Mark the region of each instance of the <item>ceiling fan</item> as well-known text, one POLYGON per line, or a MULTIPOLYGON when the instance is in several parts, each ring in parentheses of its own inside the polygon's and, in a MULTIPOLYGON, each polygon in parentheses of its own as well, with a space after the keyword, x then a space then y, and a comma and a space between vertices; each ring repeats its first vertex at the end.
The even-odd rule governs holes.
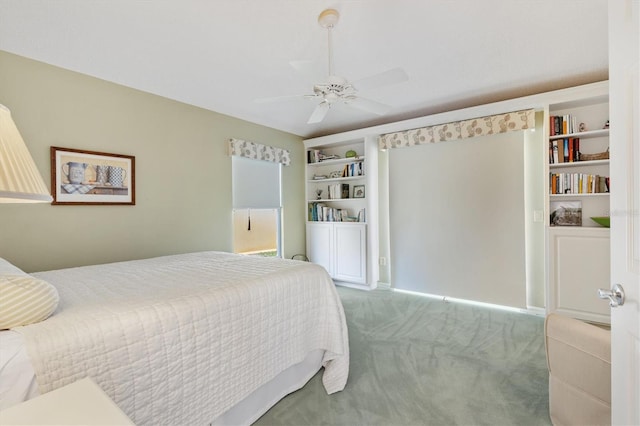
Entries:
POLYGON ((319 101, 307 122, 308 124, 319 123, 324 119, 332 105, 339 102, 361 110, 379 115, 384 115, 390 110, 391 106, 359 96, 358 91, 402 82, 408 80, 406 72, 400 68, 396 68, 358 80, 352 83, 343 77, 333 74, 332 51, 332 31, 339 19, 339 13, 333 9, 326 9, 318 17, 318 24, 328 31, 328 76, 326 81, 313 85, 313 93, 309 94, 255 99, 256 103, 265 103, 283 101, 300 98, 314 99, 319 101))

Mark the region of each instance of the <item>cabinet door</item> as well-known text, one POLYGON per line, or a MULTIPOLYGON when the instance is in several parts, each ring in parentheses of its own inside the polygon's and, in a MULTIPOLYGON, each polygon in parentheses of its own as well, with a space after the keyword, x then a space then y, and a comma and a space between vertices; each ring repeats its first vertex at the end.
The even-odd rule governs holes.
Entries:
POLYGON ((549 258, 550 275, 549 298, 549 311, 563 314, 579 319, 604 323, 609 323, 609 305, 598 298, 597 293, 598 288, 606 287, 609 278, 610 264, 609 230, 598 228, 593 229, 561 227, 554 227, 549 230, 550 249, 549 258))
POLYGON ((333 232, 333 223, 307 223, 307 230, 306 240, 307 250, 307 255, 310 261, 324 267, 331 276, 333 276, 333 247, 334 243, 333 232))
POLYGON ((334 223, 334 251, 335 253, 333 278, 340 280, 357 283, 366 283, 366 225, 349 223, 348 224, 334 223))

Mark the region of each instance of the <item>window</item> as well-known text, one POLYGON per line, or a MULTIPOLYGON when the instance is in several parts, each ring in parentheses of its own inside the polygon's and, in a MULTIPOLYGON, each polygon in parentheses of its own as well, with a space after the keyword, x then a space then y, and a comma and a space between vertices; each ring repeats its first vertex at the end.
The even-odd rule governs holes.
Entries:
POLYGON ((279 209, 233 209, 233 219, 234 253, 267 256, 279 256, 278 245, 279 209))
POLYGON ((234 246, 234 252, 252 254, 274 254, 280 257, 282 256, 281 233, 281 164, 273 162, 251 159, 232 155, 233 230, 234 246))

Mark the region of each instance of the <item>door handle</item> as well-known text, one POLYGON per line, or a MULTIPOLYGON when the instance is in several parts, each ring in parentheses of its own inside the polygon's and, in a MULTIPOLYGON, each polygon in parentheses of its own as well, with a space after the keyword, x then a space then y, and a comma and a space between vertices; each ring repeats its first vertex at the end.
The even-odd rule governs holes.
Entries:
POLYGON ((618 307, 623 305, 625 300, 625 294, 623 288, 620 284, 615 284, 611 290, 598 289, 598 297, 602 299, 609 299, 609 303, 612 308, 618 307))

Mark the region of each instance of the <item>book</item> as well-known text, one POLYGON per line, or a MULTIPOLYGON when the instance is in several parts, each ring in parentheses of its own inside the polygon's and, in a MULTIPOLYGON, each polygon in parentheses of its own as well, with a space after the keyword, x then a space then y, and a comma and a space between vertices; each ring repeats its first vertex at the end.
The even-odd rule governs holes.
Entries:
POLYGON ((343 184, 345 183, 341 184, 341 198, 345 199, 348 198, 349 198, 349 184, 343 184))
POLYGON ((558 145, 557 140, 553 140, 552 143, 552 155, 553 155, 552 159, 552 163, 555 164, 559 162, 559 160, 558 145))
POLYGON ((320 161, 321 154, 320 150, 316 149, 311 149, 307 151, 307 163, 311 164, 312 163, 316 163, 320 161))
POLYGON ((569 138, 568 141, 568 161, 570 162, 574 162, 574 138, 569 138))

